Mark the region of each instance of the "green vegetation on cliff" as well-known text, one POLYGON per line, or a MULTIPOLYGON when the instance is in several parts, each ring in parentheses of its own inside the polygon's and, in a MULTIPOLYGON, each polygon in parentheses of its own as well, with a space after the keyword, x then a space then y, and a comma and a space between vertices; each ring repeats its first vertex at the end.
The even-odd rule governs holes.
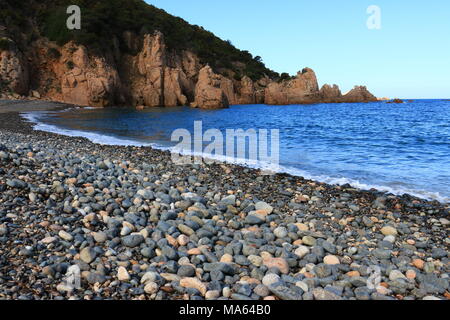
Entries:
POLYGON ((140 35, 158 30, 164 34, 167 46, 171 49, 178 50, 190 50, 197 54, 203 63, 209 63, 215 70, 220 71, 224 69, 233 70, 236 79, 246 75, 255 80, 267 75, 271 78, 278 78, 278 73, 266 68, 260 57, 254 57, 247 51, 243 51, 236 48, 229 41, 225 41, 199 26, 193 25, 178 17, 174 17, 163 10, 147 4, 142 0, 46 0, 42 1, 34 0, 0 0, 0 2, 5 2, 5 9, 1 9, 0 21, 7 20, 6 25, 22 26, 30 21, 30 12, 31 8, 41 33, 45 36, 61 45, 73 40, 86 46, 90 49, 100 52, 113 48, 115 42, 119 44, 121 50, 127 50, 121 36, 126 30, 140 35), (80 6, 82 13, 82 30, 68 30, 65 25, 68 15, 66 11, 67 7, 74 4, 80 6))

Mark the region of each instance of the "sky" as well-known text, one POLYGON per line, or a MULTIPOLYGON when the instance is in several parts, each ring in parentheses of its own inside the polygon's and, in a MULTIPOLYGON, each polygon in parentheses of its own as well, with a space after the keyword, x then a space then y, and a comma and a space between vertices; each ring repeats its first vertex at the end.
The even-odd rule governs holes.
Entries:
POLYGON ((261 56, 266 66, 278 72, 286 72, 293 74, 307 66, 315 70, 320 86, 326 83, 339 85, 344 94, 356 85, 366 85, 370 91, 378 97, 422 99, 441 98, 450 98, 450 1, 446 0, 337 0, 231 0, 223 1, 201 0, 147 0, 146 2, 184 19, 190 23, 202 26, 224 40, 229 40, 240 49, 249 51, 255 56, 261 56), (374 4, 380 11, 380 20, 376 19, 373 11, 367 12, 368 8, 374 4), (369 19, 374 22, 380 21, 380 29, 369 29, 367 23, 369 19))

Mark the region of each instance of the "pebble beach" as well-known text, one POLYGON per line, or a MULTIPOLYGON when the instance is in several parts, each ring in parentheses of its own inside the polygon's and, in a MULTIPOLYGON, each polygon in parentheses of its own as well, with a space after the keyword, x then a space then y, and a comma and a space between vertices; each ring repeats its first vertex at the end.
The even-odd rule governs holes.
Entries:
MULTIPOLYGON (((33 130, 33 125, 22 118, 19 112, 37 108, 38 102, 26 109, 0 107, 0 299, 43 300, 89 299, 139 300, 450 300, 449 220, 450 204, 424 200, 407 195, 397 196, 373 190, 359 190, 348 186, 334 186, 284 174, 264 175, 258 170, 222 163, 180 166, 172 163, 170 152, 144 147, 105 146, 93 143, 83 138, 69 137, 33 130), (66 281, 73 270, 79 270, 79 282, 66 281)), ((67 106, 51 105, 56 109, 67 106)))

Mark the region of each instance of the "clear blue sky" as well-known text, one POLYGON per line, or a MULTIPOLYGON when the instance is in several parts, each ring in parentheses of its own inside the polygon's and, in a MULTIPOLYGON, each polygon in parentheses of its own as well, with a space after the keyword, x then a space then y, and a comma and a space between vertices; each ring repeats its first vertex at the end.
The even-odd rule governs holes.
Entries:
POLYGON ((169 13, 182 18, 193 24, 200 25, 225 40, 229 39, 238 48, 250 51, 254 56, 260 55, 268 67, 278 72, 286 72, 293 74, 307 66, 316 70, 320 86, 325 83, 338 84, 344 93, 357 84, 365 85, 378 97, 423 98, 450 98, 450 1, 446 0, 340 0, 230 0, 224 1, 202 0, 147 0, 147 2, 165 10, 169 13), (366 11, 370 5, 378 5, 381 10, 381 30, 369 30, 366 25, 369 15, 366 11))

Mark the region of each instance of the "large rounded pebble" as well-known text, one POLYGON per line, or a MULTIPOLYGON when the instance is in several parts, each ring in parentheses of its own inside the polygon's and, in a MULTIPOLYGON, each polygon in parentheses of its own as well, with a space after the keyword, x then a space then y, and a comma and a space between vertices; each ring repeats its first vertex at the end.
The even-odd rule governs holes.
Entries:
POLYGON ((339 258, 333 255, 328 255, 324 258, 323 262, 328 265, 335 265, 340 264, 339 258))
POLYGON ((287 261, 285 259, 281 258, 265 258, 263 261, 263 265, 264 265, 268 268, 277 268, 284 274, 288 274, 289 272, 289 265, 287 261))
POLYGON ((274 230, 274 235, 279 238, 285 238, 288 234, 288 232, 286 228, 282 227, 279 227, 274 230))
POLYGON ((58 233, 58 236, 67 241, 71 241, 73 240, 73 236, 67 232, 62 230, 58 233))
POLYGON ((220 291, 218 290, 209 290, 211 291, 207 291, 205 295, 205 299, 210 300, 214 300, 220 297, 220 291))
POLYGON ((128 281, 130 280, 130 276, 126 268, 121 266, 121 267, 118 268, 117 276, 118 280, 123 281, 128 281))
POLYGON ((310 253, 310 249, 308 247, 301 245, 294 251, 294 254, 298 256, 301 259, 306 256, 306 255, 310 253))
POLYGON ((142 234, 136 233, 138 234, 134 234, 127 236, 123 237, 122 240, 123 245, 127 246, 128 247, 133 248, 138 246, 145 240, 142 234))
POLYGON ((316 242, 316 239, 311 236, 304 236, 302 239, 303 244, 310 246, 315 246, 316 242))
POLYGON ((157 292, 158 292, 159 289, 158 284, 157 284, 154 282, 147 282, 144 288, 145 293, 149 294, 153 294, 157 292))
POLYGON ((400 279, 406 279, 405 275, 400 271, 398 270, 392 270, 389 274, 389 278, 392 282, 393 281, 400 279))
POLYGON ((184 278, 180 280, 180 285, 185 288, 193 288, 198 290, 204 297, 205 293, 206 295, 207 289, 206 285, 199 280, 199 279, 191 277, 187 278, 184 278))
POLYGON ((381 233, 386 236, 396 236, 398 234, 397 229, 391 226, 386 226, 381 229, 381 233))
POLYGON ((264 285, 268 287, 275 283, 279 282, 280 281, 280 277, 276 274, 272 273, 270 274, 268 274, 263 277, 262 282, 264 285))
POLYGON ((81 260, 89 264, 93 261, 94 261, 97 255, 96 251, 92 248, 90 247, 86 247, 80 252, 80 256, 81 260))
POLYGON ((93 234, 94 240, 98 243, 102 243, 106 242, 107 238, 107 237, 106 233, 99 231, 101 232, 94 232, 93 234))

